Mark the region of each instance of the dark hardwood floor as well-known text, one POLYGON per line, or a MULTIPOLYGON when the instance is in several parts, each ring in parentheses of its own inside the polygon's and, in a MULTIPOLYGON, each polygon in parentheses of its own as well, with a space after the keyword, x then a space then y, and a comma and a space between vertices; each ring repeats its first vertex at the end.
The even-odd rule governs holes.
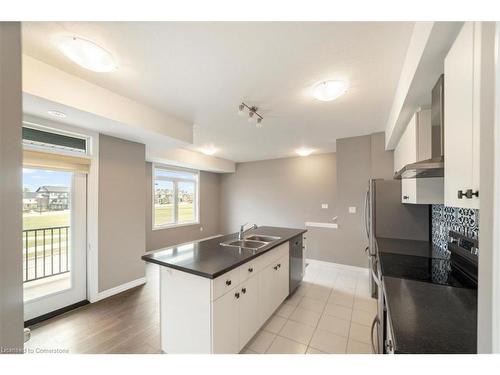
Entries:
POLYGON ((30 340, 24 345, 28 353, 43 350, 57 350, 72 353, 94 353, 98 354, 125 353, 160 353, 159 295, 158 291, 159 285, 158 265, 147 264, 146 269, 147 284, 143 285, 95 303, 84 306, 30 327, 32 335, 30 340))

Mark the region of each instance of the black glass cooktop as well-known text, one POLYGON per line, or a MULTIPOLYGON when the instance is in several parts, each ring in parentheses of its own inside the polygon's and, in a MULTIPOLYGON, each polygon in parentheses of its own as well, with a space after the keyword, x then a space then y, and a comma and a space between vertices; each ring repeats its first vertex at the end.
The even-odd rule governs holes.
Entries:
POLYGON ((455 287, 472 288, 478 287, 461 272, 452 266, 452 262, 448 259, 444 259, 388 253, 379 253, 379 258, 381 263, 382 275, 387 276, 414 280, 455 287))

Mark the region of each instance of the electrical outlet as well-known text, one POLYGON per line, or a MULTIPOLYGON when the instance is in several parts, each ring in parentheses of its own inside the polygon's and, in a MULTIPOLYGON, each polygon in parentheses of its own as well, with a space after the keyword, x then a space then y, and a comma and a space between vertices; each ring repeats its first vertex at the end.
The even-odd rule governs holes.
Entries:
POLYGON ((350 206, 349 209, 349 213, 354 214, 356 213, 356 207, 354 206, 350 206))
POLYGON ((322 203, 321 206, 322 209, 328 209, 328 204, 326 203, 322 203))

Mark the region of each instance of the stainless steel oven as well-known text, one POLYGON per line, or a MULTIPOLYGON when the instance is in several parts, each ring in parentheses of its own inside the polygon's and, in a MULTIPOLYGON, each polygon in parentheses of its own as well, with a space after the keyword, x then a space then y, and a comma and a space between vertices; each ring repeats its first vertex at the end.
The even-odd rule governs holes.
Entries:
POLYGON ((373 282, 375 283, 377 290, 377 314, 374 319, 371 326, 371 339, 372 349, 374 353, 384 354, 384 337, 386 321, 386 304, 382 281, 380 263, 377 255, 371 258, 373 259, 371 271, 373 282))

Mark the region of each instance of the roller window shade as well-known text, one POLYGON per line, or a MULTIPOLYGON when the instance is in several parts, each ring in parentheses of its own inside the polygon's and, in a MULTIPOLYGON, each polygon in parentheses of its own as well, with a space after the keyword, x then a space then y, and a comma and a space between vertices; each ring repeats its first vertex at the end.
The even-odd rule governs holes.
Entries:
POLYGON ((23 165, 24 167, 53 169, 88 173, 90 166, 90 159, 86 158, 48 153, 35 151, 23 150, 23 165))
POLYGON ((74 152, 86 153, 87 147, 87 140, 85 139, 67 135, 50 132, 23 126, 22 133, 23 141, 28 144, 34 144, 53 148, 57 148, 66 150, 70 150, 74 152))

